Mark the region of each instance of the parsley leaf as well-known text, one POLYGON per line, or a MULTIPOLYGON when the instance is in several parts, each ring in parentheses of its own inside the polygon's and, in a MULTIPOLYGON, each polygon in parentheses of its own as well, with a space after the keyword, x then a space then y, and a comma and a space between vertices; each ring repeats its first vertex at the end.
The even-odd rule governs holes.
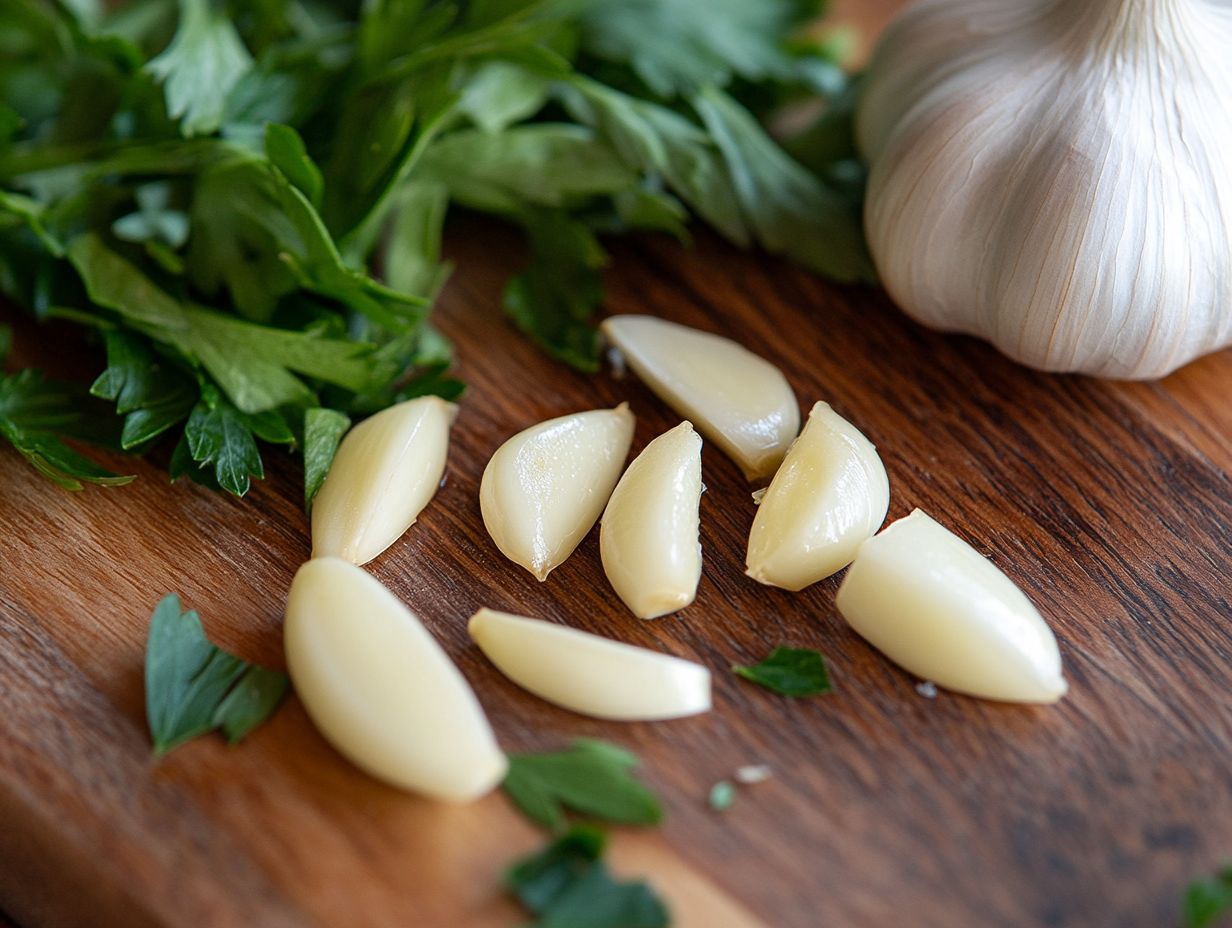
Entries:
POLYGON ((505 877, 506 886, 530 912, 539 917, 531 928, 668 928, 671 918, 665 906, 644 882, 616 882, 601 860, 605 842, 604 832, 591 827, 576 826, 540 851, 514 864, 505 877))
POLYGON ((508 773, 502 785, 508 796, 528 818, 548 830, 561 831, 566 825, 565 808, 584 815, 622 824, 651 825, 662 820, 662 809, 656 796, 630 772, 638 762, 636 756, 612 744, 590 739, 578 739, 565 751, 536 754, 510 755, 508 773))
POLYGON ((197 400, 199 391, 193 379, 153 351, 148 342, 136 334, 120 330, 106 330, 104 334, 108 366, 92 385, 90 392, 95 396, 116 402, 116 413, 124 417, 120 446, 127 450, 141 447, 186 418, 197 400))
POLYGON ((239 741, 270 716, 284 698, 289 682, 285 674, 257 667, 223 651, 206 639, 196 611, 182 612, 179 596, 170 593, 159 602, 152 615, 145 660, 146 712, 155 752, 160 755, 195 737, 220 728, 231 743, 239 741))
MULTIPOLYGON (((70 438, 110 445, 114 420, 90 402, 86 391, 75 385, 46 380, 41 372, 34 369, 26 369, 11 375, 0 377, 0 433, 35 469, 66 490, 81 490, 85 482, 112 487, 130 482, 134 477, 119 475, 96 464, 70 448, 62 439, 70 438)), ((6 329, 0 341, 8 342, 6 329)))
POLYGON ((782 695, 792 697, 801 697, 828 694, 832 691, 823 655, 816 650, 778 647, 766 658, 757 664, 749 666, 734 665, 732 669, 739 676, 782 695))
POLYGON ((304 421, 304 489, 305 509, 310 510, 313 499, 323 483, 342 438, 350 426, 352 420, 344 414, 335 410, 323 408, 313 408, 306 411, 304 421))
POLYGON ((1196 881, 1187 888, 1182 904, 1182 920, 1183 928, 1207 928, 1214 925, 1221 916, 1232 911, 1232 865, 1227 865, 1210 879, 1196 881))

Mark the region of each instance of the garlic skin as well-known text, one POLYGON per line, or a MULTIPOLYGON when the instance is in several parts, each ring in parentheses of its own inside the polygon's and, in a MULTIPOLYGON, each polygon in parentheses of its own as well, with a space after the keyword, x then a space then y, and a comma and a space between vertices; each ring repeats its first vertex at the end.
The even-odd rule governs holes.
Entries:
POLYGON ((508 765, 473 691, 434 638, 407 607, 367 572, 339 558, 326 557, 306 562, 295 575, 288 597, 284 637, 288 670, 298 696, 320 732, 338 751, 369 774, 398 787, 450 802, 467 802, 488 792, 502 781, 508 765))
POLYGON ((694 600, 703 564, 699 535, 699 506, 702 489, 700 456, 702 441, 688 420, 652 440, 624 473, 613 492, 601 519, 600 550, 605 573, 620 598, 640 619, 656 618, 688 606, 694 600))
POLYGON ((711 706, 710 672, 701 665, 550 622, 508 614, 484 608, 475 613, 468 625, 469 634, 489 659, 511 680, 543 699, 576 712, 596 718, 623 721, 656 721, 690 716, 708 711, 711 706))
POLYGON ((494 453, 483 473, 480 490, 481 511, 486 528, 501 552, 543 581, 553 569, 566 560, 600 516, 620 476, 631 444, 635 421, 625 402, 614 409, 587 411, 545 421, 511 437, 494 453))
POLYGON ((339 447, 328 474, 313 503, 311 517, 313 557, 336 556, 361 566, 393 544, 415 521, 439 487, 446 463, 450 428, 457 414, 457 406, 432 395, 393 405, 358 424, 347 433, 339 447))
POLYGON ((994 700, 1030 703, 1053 703, 1067 692, 1058 647, 1052 632, 1023 592, 990 561, 918 508, 862 544, 837 593, 837 608, 851 627, 885 655, 916 676, 955 691, 994 700))
POLYGON ((799 409, 795 396, 780 369, 730 339, 650 316, 620 315, 606 318, 599 328, 641 380, 678 414, 696 423, 698 430, 731 457, 749 480, 766 478, 774 473, 799 429, 799 409))
POLYGON ((889 504, 889 483, 884 466, 874 447, 861 432, 824 402, 818 402, 761 500, 750 533, 746 560, 747 574, 758 582, 796 591, 831 575, 852 562, 861 543, 875 533, 885 519, 889 504))
POLYGON ((934 328, 983 336, 1012 358, 1037 368, 1127 379, 1159 378, 1200 355, 1232 344, 1232 177, 1226 154, 1232 146, 1232 9, 1222 0, 924 0, 910 7, 887 31, 871 62, 857 112, 857 140, 871 167, 864 217, 870 248, 886 290, 909 315, 934 328))

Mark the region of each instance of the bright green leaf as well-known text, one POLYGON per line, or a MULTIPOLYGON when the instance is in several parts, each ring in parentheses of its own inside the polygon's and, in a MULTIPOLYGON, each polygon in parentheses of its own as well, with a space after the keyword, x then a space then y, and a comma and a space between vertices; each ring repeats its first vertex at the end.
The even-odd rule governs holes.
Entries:
POLYGON ((778 647, 766 658, 757 664, 749 666, 733 666, 733 671, 739 676, 782 695, 793 697, 801 697, 827 694, 832 691, 823 655, 816 650, 778 647))

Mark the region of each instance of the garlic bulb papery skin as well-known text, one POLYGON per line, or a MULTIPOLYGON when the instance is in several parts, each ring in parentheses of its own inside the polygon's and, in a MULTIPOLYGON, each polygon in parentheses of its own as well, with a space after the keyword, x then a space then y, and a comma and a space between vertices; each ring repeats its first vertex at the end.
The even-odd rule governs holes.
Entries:
POLYGON ((543 699, 576 712, 596 718, 621 721, 654 721, 680 718, 706 712, 711 708, 711 684, 709 670, 698 664, 550 622, 484 609, 479 610, 469 621, 469 634, 489 659, 511 680, 543 699))
POLYGON ((297 693, 319 731, 337 750, 366 772, 392 785, 445 801, 462 802, 477 798, 501 783, 508 765, 473 691, 444 651, 411 610, 367 572, 339 558, 319 558, 305 563, 295 576, 288 596, 284 638, 288 670, 297 693))
POLYGON ((393 543, 412 525, 439 487, 446 463, 450 428, 457 414, 457 406, 432 395, 394 405, 368 418, 351 429, 340 444, 328 474, 313 502, 311 517, 313 557, 336 556, 360 565, 374 559, 393 543))
POLYGON ((837 607, 851 627, 885 655, 916 676, 955 691, 989 699, 1028 703, 1053 703, 1067 692, 1055 636, 1022 591, 990 561, 918 508, 862 544, 837 593, 837 607))
POLYGON ((858 429, 823 402, 818 402, 761 500, 750 533, 746 560, 747 574, 758 582, 797 591, 842 569, 853 560, 860 544, 879 529, 888 511, 890 490, 887 474, 876 449, 858 429))
POLYGON ((924 0, 909 8, 888 30, 871 62, 857 113, 857 140, 871 167, 865 210, 866 235, 882 281, 895 302, 916 319, 935 328, 984 336, 1010 357, 1037 368, 1127 379, 1152 379, 1232 342, 1232 106, 1232 9, 1226 0, 924 0))
POLYGON ((605 319, 600 330, 642 381, 678 414, 696 423, 698 430, 731 457, 749 480, 767 478, 774 473, 799 429, 800 417, 796 398, 780 369, 730 339, 650 316, 622 315, 605 319))
POLYGON ((699 507, 702 488, 700 455, 703 442, 687 420, 651 441, 621 477, 603 513, 600 531, 600 552, 605 573, 619 597, 640 619, 656 618, 688 606, 695 597, 703 563, 699 535, 699 507))
POLYGON ((508 439, 493 455, 483 473, 480 490, 481 513, 488 532, 504 555, 527 569, 541 582, 568 557, 599 518, 620 476, 632 441, 635 421, 626 402, 613 409, 582 412, 542 422, 508 439))

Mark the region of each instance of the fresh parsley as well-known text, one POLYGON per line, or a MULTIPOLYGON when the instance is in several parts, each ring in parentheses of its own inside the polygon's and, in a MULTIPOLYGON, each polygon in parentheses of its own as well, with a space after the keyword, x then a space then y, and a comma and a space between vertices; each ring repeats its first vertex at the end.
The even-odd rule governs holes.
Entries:
MULTIPOLYGON (((457 4, 386 1, 340 4, 287 0, 156 0, 108 4, 5 0, 0 104, 0 296, 42 318, 68 319, 102 335, 92 392, 123 420, 119 446, 137 454, 161 442, 172 448, 170 472, 240 495, 261 475, 270 445, 302 454, 307 499, 324 478, 338 426, 425 391, 454 395, 461 389, 426 320, 450 269, 440 256, 445 217, 457 205, 496 216, 522 229, 530 244, 530 259, 507 284, 502 303, 512 322, 552 356, 582 370, 597 370, 599 344, 590 318, 603 299, 605 237, 634 230, 662 231, 686 241, 692 216, 738 245, 783 254, 843 281, 872 278, 859 226, 862 179, 851 140, 850 83, 810 25, 824 10, 819 0, 604 0, 510 0, 457 4), (764 128, 782 107, 803 99, 819 102, 823 116, 796 137, 772 138, 764 128)), ((4 435, 44 472, 68 486, 115 480, 56 442, 70 434, 18 431, 4 435)))
POLYGON ((662 819, 662 808, 656 796, 631 773, 638 761, 635 755, 610 743, 588 739, 577 739, 567 750, 534 754, 510 755, 508 772, 502 787, 512 801, 530 820, 551 831, 562 831, 567 825, 565 810, 619 824, 654 825, 662 819))
POLYGON ((828 694, 832 691, 823 655, 816 650, 779 647, 759 663, 749 666, 734 665, 732 669, 739 676, 779 694, 791 697, 803 697, 828 694))
POLYGON ((668 928, 670 917, 665 906, 644 882, 620 882, 614 879, 602 861, 605 839, 603 831, 587 826, 576 826, 540 851, 514 864, 506 874, 505 885, 526 909, 538 917, 530 928, 668 928))
POLYGON ((237 742, 266 720, 280 704, 290 684, 285 674, 249 664, 212 644, 206 638, 197 612, 183 612, 179 597, 172 593, 161 600, 151 618, 145 662, 146 712, 155 752, 160 755, 197 736, 219 729, 231 743, 237 742))
POLYGON ((1232 911, 1232 863, 1225 866, 1211 878, 1195 881, 1187 889, 1182 902, 1182 920, 1183 928, 1209 928, 1217 923, 1220 917, 1232 911))

